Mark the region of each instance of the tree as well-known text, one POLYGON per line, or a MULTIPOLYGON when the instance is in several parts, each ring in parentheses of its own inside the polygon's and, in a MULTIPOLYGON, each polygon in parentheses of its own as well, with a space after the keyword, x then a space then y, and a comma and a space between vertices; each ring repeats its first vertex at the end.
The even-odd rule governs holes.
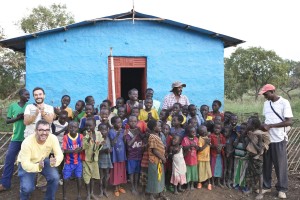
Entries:
POLYGON ((281 58, 273 51, 269 51, 264 49, 260 47, 252 47, 245 49, 240 47, 227 59, 225 59, 225 93, 226 97, 233 100, 239 98, 236 96, 242 96, 250 90, 255 92, 254 94, 256 101, 258 97, 258 93, 262 86, 268 83, 272 83, 280 85, 287 81, 288 77, 288 66, 286 62, 281 58))
POLYGON ((289 68, 288 72, 289 71, 288 75, 289 77, 287 81, 280 85, 282 86, 278 87, 287 95, 290 100, 292 99, 290 93, 292 91, 296 89, 300 88, 300 62, 298 62, 291 60, 285 60, 286 64, 290 67, 289 68))
MULTIPOLYGON (((22 77, 25 70, 25 61, 23 53, 15 52, 6 48, 4 48, 0 47, 0 99, 5 99, 19 89, 22 85, 20 82, 21 77, 22 77)), ((0 26, 0 39, 4 38, 3 28, 2 30, 0 26)))
POLYGON ((27 16, 23 17, 20 22, 21 29, 26 33, 31 33, 55 28, 64 26, 75 22, 74 19, 73 15, 66 10, 66 5, 56 4, 52 4, 49 8, 42 6, 41 5, 36 8, 33 8, 31 12, 32 13, 27 16))

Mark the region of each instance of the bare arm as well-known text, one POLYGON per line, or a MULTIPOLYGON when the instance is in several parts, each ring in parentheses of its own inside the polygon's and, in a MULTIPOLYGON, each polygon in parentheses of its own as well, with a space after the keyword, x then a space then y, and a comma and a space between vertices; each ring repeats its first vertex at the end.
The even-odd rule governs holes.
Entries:
POLYGON ((9 118, 9 116, 6 120, 6 124, 8 124, 16 122, 16 121, 24 119, 24 113, 22 113, 18 114, 15 118, 9 118))

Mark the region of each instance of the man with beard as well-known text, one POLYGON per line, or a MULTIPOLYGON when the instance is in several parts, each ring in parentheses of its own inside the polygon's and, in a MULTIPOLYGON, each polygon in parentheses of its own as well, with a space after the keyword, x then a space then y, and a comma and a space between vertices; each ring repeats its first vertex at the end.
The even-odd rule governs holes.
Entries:
MULTIPOLYGON (((42 119, 46 120, 50 125, 53 121, 54 115, 54 108, 51 106, 44 103, 45 95, 43 88, 39 87, 37 87, 33 89, 33 95, 35 102, 35 103, 27 105, 25 109, 24 116, 24 123, 26 126, 24 133, 25 138, 32 134, 34 134, 35 130, 35 126, 38 121, 42 119)), ((39 174, 38 175, 37 184, 36 186, 44 191, 47 183, 44 177, 39 174)))
POLYGON ((8 109, 7 118, 6 123, 8 124, 13 123, 13 133, 11 141, 8 148, 5 160, 0 186, 0 192, 10 189, 11 185, 11 180, 13 173, 14 167, 14 163, 19 152, 21 148, 22 141, 24 140, 24 132, 25 126, 23 122, 24 118, 24 111, 28 103, 27 103, 30 97, 29 91, 25 89, 20 89, 19 94, 20 99, 19 102, 15 102, 11 104, 10 105, 8 109))
POLYGON ((172 93, 165 96, 164 101, 162 108, 162 109, 166 109, 170 111, 172 108, 174 103, 180 103, 181 105, 182 106, 191 104, 190 103, 187 97, 188 96, 182 95, 182 88, 187 86, 186 85, 186 84, 181 83, 180 81, 177 81, 172 84, 172 90, 169 92, 173 92, 172 93))
POLYGON ((50 200, 54 200, 56 192, 58 187, 59 181, 59 176, 58 172, 56 168, 59 166, 63 159, 63 154, 58 140, 56 136, 50 132, 50 124, 44 119, 40 119, 36 124, 35 128, 34 133, 25 138, 21 146, 21 149, 17 159, 18 163, 18 175, 20 179, 20 199, 25 200, 30 199, 30 194, 34 191, 35 187, 35 183, 36 173, 41 173, 47 180, 47 190, 44 199, 50 200))
POLYGON ((30 135, 34 133, 35 127, 36 122, 42 119, 46 120, 50 125, 53 121, 54 113, 54 108, 51 106, 44 103, 45 95, 43 88, 37 87, 33 89, 33 95, 35 102, 35 103, 27 105, 25 109, 24 116, 24 123, 26 126, 24 133, 25 138, 30 135))

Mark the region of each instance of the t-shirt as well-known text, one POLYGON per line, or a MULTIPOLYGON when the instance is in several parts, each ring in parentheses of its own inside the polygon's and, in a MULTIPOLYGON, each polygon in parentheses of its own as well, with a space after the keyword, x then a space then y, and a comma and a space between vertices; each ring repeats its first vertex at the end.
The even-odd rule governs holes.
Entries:
POLYGON ((73 112, 73 121, 75 121, 79 123, 82 117, 83 118, 85 115, 85 111, 82 111, 75 117, 73 112))
POLYGON ((69 118, 73 118, 73 113, 72 108, 68 107, 64 109, 64 110, 68 112, 68 116, 69 118))
POLYGON ((214 120, 216 116, 220 116, 221 117, 221 121, 224 122, 224 113, 222 112, 217 113, 209 112, 206 120, 207 120, 211 119, 208 117, 212 117, 212 120, 214 120))
POLYGON ((148 113, 150 113, 152 114, 153 119, 158 120, 159 120, 159 116, 157 111, 154 109, 152 109, 148 112, 144 109, 140 109, 140 113, 139 114, 138 119, 141 120, 145 121, 148 120, 148 113))
MULTIPOLYGON (((218 136, 215 134, 213 133, 209 135, 209 137, 211 140, 211 145, 217 146, 218 144, 218 136)), ((226 142, 226 141, 225 137, 221 134, 219 134, 219 138, 220 142, 219 144, 223 144, 223 146, 226 142)), ((215 148, 211 148, 210 151, 212 157, 216 157, 218 153, 217 154, 217 149, 215 148)))
POLYGON ((132 139, 135 136, 129 131, 128 130, 128 134, 125 135, 126 144, 127 150, 127 159, 130 160, 141 160, 142 158, 143 149, 142 144, 142 140, 140 136, 138 135, 135 139, 134 143, 130 146, 128 144, 132 139))
MULTIPOLYGON (((51 128, 52 126, 52 133, 60 131, 64 128, 68 126, 68 122, 65 122, 65 124, 60 124, 59 120, 54 120, 56 121, 53 121, 51 128)), ((61 148, 62 146, 64 134, 66 132, 63 132, 58 135, 56 135, 59 141, 61 148)))
MULTIPOLYGON (((122 162, 126 160, 126 156, 125 145, 123 139, 124 135, 124 131, 123 129, 119 130, 121 131, 119 135, 115 144, 113 145, 111 142, 112 147, 111 158, 112 158, 112 162, 114 163, 118 162, 122 162)), ((117 131, 116 133, 115 129, 110 129, 108 136, 112 142, 117 135, 117 131)))
POLYGON ((41 169, 39 169, 39 162, 41 159, 49 157, 50 153, 53 152, 56 159, 56 162, 55 167, 58 167, 62 161, 64 157, 57 138, 55 135, 51 134, 50 133, 44 144, 38 144, 36 140, 35 134, 32 134, 25 138, 21 146, 21 149, 18 156, 18 161, 26 172, 41 172, 41 169))
MULTIPOLYGON (((82 129, 86 126, 85 125, 87 117, 85 116, 86 117, 82 117, 80 121, 79 128, 82 129)), ((95 129, 96 131, 99 123, 100 125, 100 116, 98 115, 94 115, 94 119, 96 120, 96 125, 95 129)))
MULTIPOLYGON (((187 165, 191 166, 196 165, 197 165, 197 151, 195 147, 192 147, 192 149, 187 150, 184 157, 186 164, 187 165)), ((193 138, 193 140, 190 140, 188 136, 185 136, 182 141, 181 145, 184 147, 189 146, 192 144, 194 144, 198 145, 198 138, 196 137, 193 138)))
MULTIPOLYGON (((197 154, 197 157, 198 161, 210 161, 210 146, 208 145, 207 144, 206 148, 201 151, 200 150, 197 154)), ((199 145, 199 147, 203 147, 205 144, 205 142, 204 137, 199 137, 198 143, 199 145)))
MULTIPOLYGON (((69 133, 65 135, 64 134, 63 141, 63 150, 74 150, 79 147, 82 147, 83 145, 82 140, 83 142, 83 135, 78 133, 77 133, 75 138, 73 138, 69 133)), ((66 154, 65 155, 65 163, 68 164, 77 164, 81 162, 80 153, 68 153, 66 154)))
MULTIPOLYGON (((19 120, 13 123, 13 133, 11 141, 23 141, 24 139, 24 132, 25 128, 24 121, 23 119, 21 120, 19 120)), ((10 105, 8 109, 7 118, 16 118, 18 114, 24 113, 25 109, 28 104, 27 103, 22 107, 21 108, 17 102, 14 103, 10 104, 10 105)))
MULTIPOLYGON (((143 121, 140 120, 138 121, 136 126, 139 128, 140 128, 141 132, 144 133, 146 132, 147 128, 147 124, 143 121)), ((125 125, 125 129, 129 129, 128 119, 125 123, 123 120, 122 127, 123 125, 124 123, 125 125)))
MULTIPOLYGON (((265 101, 264 104, 263 111, 263 115, 265 115, 265 124, 274 124, 282 122, 282 120, 275 114, 271 108, 270 103, 271 102, 271 104, 273 108, 283 119, 287 118, 291 118, 294 116, 293 115, 289 101, 283 98, 284 97, 279 97, 279 98, 276 102, 269 101, 265 101)), ((287 135, 284 127, 280 127, 282 128, 272 128, 269 130, 271 143, 275 143, 280 142, 284 140, 287 140, 287 135)))
MULTIPOLYGON (((36 118, 34 122, 28 125, 27 124, 24 132, 24 136, 25 138, 30 135, 34 133, 35 128, 35 124, 40 120, 42 119, 41 112, 40 112, 36 118)), ((24 115, 35 115, 37 107, 33 104, 28 104, 25 109, 24 115)), ((54 114, 54 108, 52 106, 45 104, 44 105, 44 110, 45 114, 54 114)))

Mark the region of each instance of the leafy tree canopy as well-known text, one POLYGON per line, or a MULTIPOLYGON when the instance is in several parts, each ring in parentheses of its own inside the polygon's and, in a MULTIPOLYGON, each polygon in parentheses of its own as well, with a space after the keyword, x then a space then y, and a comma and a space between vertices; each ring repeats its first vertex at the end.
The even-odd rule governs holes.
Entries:
POLYGON ((42 6, 41 5, 36 8, 33 8, 31 12, 32 13, 27 16, 23 17, 20 22, 21 29, 26 33, 31 33, 55 28, 64 26, 75 22, 74 19, 73 15, 66 10, 66 5, 56 4, 54 4, 49 7, 50 8, 42 6))
POLYGON ((228 99, 235 100, 239 98, 242 99, 243 94, 247 93, 249 91, 255 91, 255 100, 258 96, 258 93, 262 86, 268 83, 272 83, 277 85, 283 85, 287 81, 289 73, 289 65, 280 57, 273 51, 269 51, 264 49, 260 47, 252 47, 245 49, 239 47, 230 57, 225 59, 225 95, 228 99))

